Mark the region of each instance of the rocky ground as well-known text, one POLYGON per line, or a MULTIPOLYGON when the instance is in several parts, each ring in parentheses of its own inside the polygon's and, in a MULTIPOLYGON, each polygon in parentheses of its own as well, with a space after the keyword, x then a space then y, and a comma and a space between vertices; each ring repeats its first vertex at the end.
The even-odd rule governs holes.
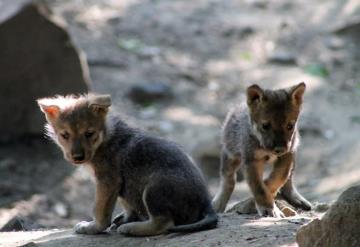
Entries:
POLYGON ((53 230, 15 233, 10 232, 4 233, 0 233, 0 237, 5 246, 11 247, 14 246, 50 246, 54 247, 71 246, 154 246, 161 246, 165 247, 169 246, 178 247, 211 246, 211 247, 220 246, 248 246, 252 247, 269 246, 296 246, 295 239, 295 234, 298 228, 303 224, 310 220, 307 218, 292 218, 280 220, 271 218, 258 219, 250 217, 229 214, 223 216, 218 229, 188 234, 172 234, 153 237, 139 238, 125 237, 115 233, 92 236, 76 235, 70 230, 53 230))
MULTIPOLYGON (((86 53, 92 80, 92 91, 111 94, 114 102, 113 110, 118 112, 131 124, 180 143, 197 161, 207 175, 210 191, 215 194, 218 183, 219 129, 229 107, 245 99, 244 90, 249 84, 256 83, 269 88, 278 88, 304 81, 308 83, 300 129, 303 138, 297 159, 296 182, 301 192, 311 201, 331 202, 346 188, 360 182, 360 152, 359 132, 360 128, 360 77, 359 52, 360 6, 358 1, 300 1, 280 0, 276 1, 256 0, 237 1, 207 0, 190 1, 140 0, 115 1, 47 0, 54 13, 64 18, 74 43, 86 53), (138 100, 143 90, 151 91, 147 100, 138 100)), ((76 170, 63 161, 60 151, 47 140, 32 139, 0 146, 0 227, 16 216, 22 216, 29 228, 66 228, 81 220, 90 219, 93 196, 93 187, 90 176, 81 169, 76 170)), ((239 182, 232 198, 232 203, 249 195, 245 182, 239 182)), ((275 246, 295 242, 296 224, 289 223, 291 233, 280 242, 273 242, 275 246)), ((226 234, 220 241, 220 246, 227 246, 229 239, 226 234)), ((253 221, 254 227, 261 228, 261 221, 253 221)), ((210 238, 209 246, 216 246, 214 239, 210 238)), ((248 241, 239 234, 238 241, 248 241)), ((225 230, 221 227, 218 238, 225 230)))

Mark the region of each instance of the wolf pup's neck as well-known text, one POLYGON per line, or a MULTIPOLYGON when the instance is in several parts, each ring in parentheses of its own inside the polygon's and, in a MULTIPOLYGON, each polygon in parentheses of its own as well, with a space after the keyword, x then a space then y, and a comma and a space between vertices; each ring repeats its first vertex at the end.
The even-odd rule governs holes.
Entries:
POLYGON ((124 144, 128 142, 136 133, 136 129, 132 128, 126 123, 118 116, 114 115, 109 115, 106 120, 105 135, 105 141, 112 141, 114 138, 119 144, 123 143, 124 144))
POLYGON ((93 162, 99 159, 99 157, 105 158, 110 150, 116 148, 120 152, 123 148, 124 150, 132 138, 136 135, 137 131, 129 126, 123 121, 122 121, 120 117, 110 114, 106 119, 103 143, 100 145, 94 156, 93 162))

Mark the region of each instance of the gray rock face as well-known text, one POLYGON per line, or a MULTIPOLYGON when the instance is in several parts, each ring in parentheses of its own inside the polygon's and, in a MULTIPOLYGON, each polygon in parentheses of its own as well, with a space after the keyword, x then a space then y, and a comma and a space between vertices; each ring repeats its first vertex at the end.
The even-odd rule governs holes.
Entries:
POLYGON ((327 213, 320 219, 316 219, 300 228, 297 233, 296 239, 300 247, 335 247, 344 246, 351 247, 360 246, 360 236, 359 232, 360 216, 360 186, 354 186, 342 193, 336 202, 332 205, 327 213))
POLYGON ((27 135, 40 135, 43 131, 43 117, 38 108, 35 101, 38 97, 52 96, 56 94, 83 93, 87 91, 87 65, 71 43, 68 33, 59 25, 53 21, 53 17, 45 6, 32 4, 20 5, 18 1, 0 1, 1 7, 10 11, 10 15, 1 15, 0 34, 0 105, 0 142, 7 141, 27 135))

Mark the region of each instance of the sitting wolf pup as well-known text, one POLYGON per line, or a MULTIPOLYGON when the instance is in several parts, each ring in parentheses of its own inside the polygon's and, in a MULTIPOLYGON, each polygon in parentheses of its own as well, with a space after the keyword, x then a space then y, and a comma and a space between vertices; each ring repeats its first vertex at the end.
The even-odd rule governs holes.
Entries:
POLYGON ((221 179, 220 189, 213 200, 214 209, 218 212, 224 212, 225 208, 234 189, 236 178, 236 173, 241 166, 248 184, 254 197, 256 208, 260 216, 283 217, 282 213, 274 203, 274 198, 278 193, 293 206, 305 210, 311 210, 311 204, 298 193, 293 183, 293 175, 296 150, 299 142, 299 134, 297 128, 297 122, 301 107, 305 90, 305 84, 301 83, 288 89, 274 90, 264 90, 257 85, 250 86, 247 90, 247 105, 243 104, 229 112, 224 123, 222 133, 222 147, 220 175, 221 179), (268 178, 263 180, 264 163, 273 163, 273 169, 268 178))
POLYGON ((152 137, 136 129, 131 128, 117 117, 106 116, 111 103, 111 98, 107 95, 87 95, 78 97, 72 96, 38 99, 38 104, 45 115, 48 123, 46 127, 48 134, 62 149, 65 159, 76 165, 83 164, 92 168, 95 176, 96 186, 96 199, 94 213, 94 221, 78 223, 75 227, 75 233, 94 234, 101 233, 109 227, 115 203, 118 197, 124 213, 116 218, 117 231, 124 234, 140 236, 155 235, 167 232, 188 232, 209 229, 217 226, 217 216, 211 205, 210 197, 201 173, 188 156, 174 143, 158 138, 152 137))

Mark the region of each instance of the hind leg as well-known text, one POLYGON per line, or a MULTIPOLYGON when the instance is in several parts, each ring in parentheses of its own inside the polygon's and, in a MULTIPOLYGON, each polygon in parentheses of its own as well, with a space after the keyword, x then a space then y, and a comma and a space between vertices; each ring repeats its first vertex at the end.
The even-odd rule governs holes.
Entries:
POLYGON ((139 222, 133 222, 124 224, 118 227, 117 231, 121 233, 126 235, 141 236, 145 236, 158 235, 167 232, 168 229, 174 226, 174 223, 167 208, 166 203, 166 198, 162 198, 159 194, 161 194, 161 188, 154 186, 155 187, 145 189, 142 200, 146 209, 149 219, 145 221, 139 222))
POLYGON ((126 235, 139 236, 147 236, 158 235, 164 233, 170 228, 174 226, 174 222, 168 217, 164 216, 157 216, 155 217, 151 216, 150 219, 142 222, 137 222, 127 223, 120 226, 117 230, 119 232, 126 235))
POLYGON ((124 211, 119 214, 115 216, 110 227, 110 230, 114 230, 118 228, 120 225, 141 220, 137 213, 133 209, 124 199, 120 198, 119 197, 119 202, 123 210, 124 211))
POLYGON ((220 213, 224 212, 227 204, 230 198, 235 186, 237 174, 236 172, 239 170, 241 164, 240 157, 236 156, 230 158, 223 148, 221 155, 220 181, 220 188, 213 200, 212 203, 215 211, 220 213))
POLYGON ((299 208, 307 211, 311 210, 312 206, 312 204, 303 197, 297 190, 294 184, 293 183, 293 176, 295 165, 295 163, 290 173, 289 179, 287 181, 284 185, 280 190, 280 195, 290 204, 296 208, 299 208))

